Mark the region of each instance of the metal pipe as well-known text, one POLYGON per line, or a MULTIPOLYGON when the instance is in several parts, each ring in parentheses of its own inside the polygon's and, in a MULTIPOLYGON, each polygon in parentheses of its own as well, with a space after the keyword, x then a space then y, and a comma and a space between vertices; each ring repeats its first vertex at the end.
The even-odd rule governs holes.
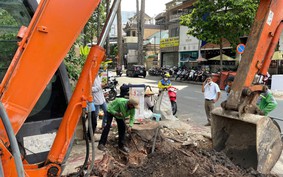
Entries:
POLYGON ((15 162, 17 172, 18 176, 19 177, 23 177, 25 176, 23 164, 21 158, 21 156, 18 144, 13 130, 12 126, 10 122, 4 106, 3 105, 1 101, 0 104, 0 116, 4 126, 10 142, 10 147, 11 145, 12 152, 15 162))
POLYGON ((4 172, 2 164, 2 161, 0 159, 0 176, 4 177, 4 172))
POLYGON ((89 177, 91 174, 92 170, 94 166, 95 156, 95 149, 93 131, 94 133, 93 129, 92 124, 92 118, 91 113, 92 113, 91 109, 91 105, 89 103, 88 108, 88 124, 89 132, 91 140, 92 152, 92 158, 91 163, 87 171, 87 174, 84 176, 89 177))
POLYGON ((157 136, 160 129, 160 128, 159 126, 156 130, 153 143, 152 148, 151 154, 152 153, 154 153, 156 142, 157 136))
POLYGON ((113 3, 111 8, 104 26, 101 34, 97 44, 98 46, 103 47, 104 44, 111 29, 111 27, 115 18, 115 17, 117 13, 118 8, 120 4, 121 0, 115 0, 113 3))
POLYGON ((85 126, 86 122, 85 113, 85 109, 83 109, 82 113, 82 117, 83 131, 86 144, 86 153, 84 162, 79 171, 80 172, 78 172, 75 174, 70 177, 79 177, 83 172, 87 165, 88 160, 89 156, 89 143, 87 134, 86 125, 85 126))

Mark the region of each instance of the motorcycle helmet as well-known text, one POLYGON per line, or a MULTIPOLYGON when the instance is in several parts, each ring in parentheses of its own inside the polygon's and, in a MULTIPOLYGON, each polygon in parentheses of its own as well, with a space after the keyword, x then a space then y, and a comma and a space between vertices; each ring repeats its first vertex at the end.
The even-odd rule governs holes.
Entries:
POLYGON ((163 76, 169 78, 170 78, 170 74, 168 73, 167 73, 163 76))

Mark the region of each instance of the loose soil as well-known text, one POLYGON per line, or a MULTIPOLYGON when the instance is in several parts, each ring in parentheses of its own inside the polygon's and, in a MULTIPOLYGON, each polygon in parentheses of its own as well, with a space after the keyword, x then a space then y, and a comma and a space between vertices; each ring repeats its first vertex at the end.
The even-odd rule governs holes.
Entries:
POLYGON ((93 175, 107 177, 186 177, 212 177, 217 176, 244 177, 277 176, 275 175, 263 175, 252 169, 245 170, 232 163, 226 155, 220 152, 217 152, 212 149, 211 140, 207 138, 188 134, 174 130, 166 129, 161 129, 157 138, 156 144, 153 154, 152 152, 153 139, 150 140, 137 134, 133 134, 127 138, 126 144, 132 150, 128 155, 124 154, 117 150, 117 137, 115 133, 109 136, 109 142, 107 146, 108 152, 104 155, 103 159, 95 162, 95 170, 93 171, 93 175))

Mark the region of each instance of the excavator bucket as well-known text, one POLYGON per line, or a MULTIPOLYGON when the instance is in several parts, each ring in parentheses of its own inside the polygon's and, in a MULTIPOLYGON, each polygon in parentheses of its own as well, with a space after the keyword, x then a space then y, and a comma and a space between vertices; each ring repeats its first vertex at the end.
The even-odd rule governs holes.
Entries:
POLYGON ((278 160, 281 154, 282 150, 282 141, 280 136, 280 132, 278 128, 269 117, 252 114, 242 114, 240 117, 238 112, 234 111, 228 111, 223 109, 220 107, 212 110, 212 123, 211 127, 213 146, 215 150, 224 152, 235 164, 240 166, 244 168, 248 168, 252 167, 257 170, 261 173, 265 174, 270 172, 273 167, 278 160))

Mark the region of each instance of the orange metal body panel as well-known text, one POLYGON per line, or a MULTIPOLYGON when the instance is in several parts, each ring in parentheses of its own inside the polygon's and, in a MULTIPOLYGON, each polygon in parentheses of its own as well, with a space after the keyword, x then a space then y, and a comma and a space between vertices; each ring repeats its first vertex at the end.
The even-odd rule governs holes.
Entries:
MULTIPOLYGON (((2 85, 3 91, 1 98, 11 122, 15 133, 17 133, 39 98, 42 93, 74 42, 86 23, 92 13, 97 6, 99 2, 98 0, 85 0, 81 2, 74 0, 65 0, 55 1, 47 0, 41 2, 39 7, 28 29, 26 40, 22 41, 17 53, 13 60, 18 60, 15 66, 11 65, 10 67, 14 67, 13 69, 9 69, 5 77, 2 85), (39 30, 44 25, 46 32, 39 30)), ((9 141, 4 131, 0 133, 0 137, 5 143, 9 141)), ((4 129, 2 123, 0 125, 0 129, 4 129)))
POLYGON ((247 42, 246 48, 241 61, 232 87, 232 91, 230 96, 227 101, 227 103, 231 108, 236 109, 240 102, 240 99, 243 88, 247 88, 252 86, 253 81, 256 74, 261 74, 265 75, 269 67, 272 55, 278 42, 280 34, 282 29, 281 25, 283 18, 283 1, 279 0, 261 0, 259 6, 255 19, 254 24, 247 42))
POLYGON ((55 163, 62 163, 63 161, 72 137, 82 112, 83 105, 85 105, 86 101, 92 101, 91 89, 94 79, 98 72, 101 63, 104 58, 105 52, 103 48, 96 46, 91 48, 91 49, 76 87, 72 97, 66 111, 63 119, 61 123, 52 147, 49 153, 48 158, 49 161, 55 163))
MULTIPOLYGON (((46 86, 63 60, 72 45, 82 30, 90 16, 98 5, 101 0, 86 0, 82 1, 70 0, 50 1, 52 0, 42 0, 26 32, 23 36, 23 40, 19 43, 19 47, 4 78, 0 88, 1 98, 15 133, 17 133, 35 105, 46 86)), ((76 88, 66 111, 54 142, 44 166, 40 168, 35 165, 24 164, 26 176, 35 177, 45 177, 49 168, 56 166, 58 169, 58 175, 61 171, 60 165, 64 159, 76 127, 82 112, 82 108, 85 108, 87 101, 92 101, 91 88, 95 77, 98 72, 101 61, 104 59, 105 53, 104 49, 98 46, 92 47, 82 72, 76 88)), ((1 140, 0 147, 3 153, 1 158, 4 169, 5 177, 12 177, 17 176, 14 159, 6 147, 10 144, 5 131, 0 131, 0 136, 1 140)), ((0 130, 4 130, 4 126, 0 122, 0 130)))

